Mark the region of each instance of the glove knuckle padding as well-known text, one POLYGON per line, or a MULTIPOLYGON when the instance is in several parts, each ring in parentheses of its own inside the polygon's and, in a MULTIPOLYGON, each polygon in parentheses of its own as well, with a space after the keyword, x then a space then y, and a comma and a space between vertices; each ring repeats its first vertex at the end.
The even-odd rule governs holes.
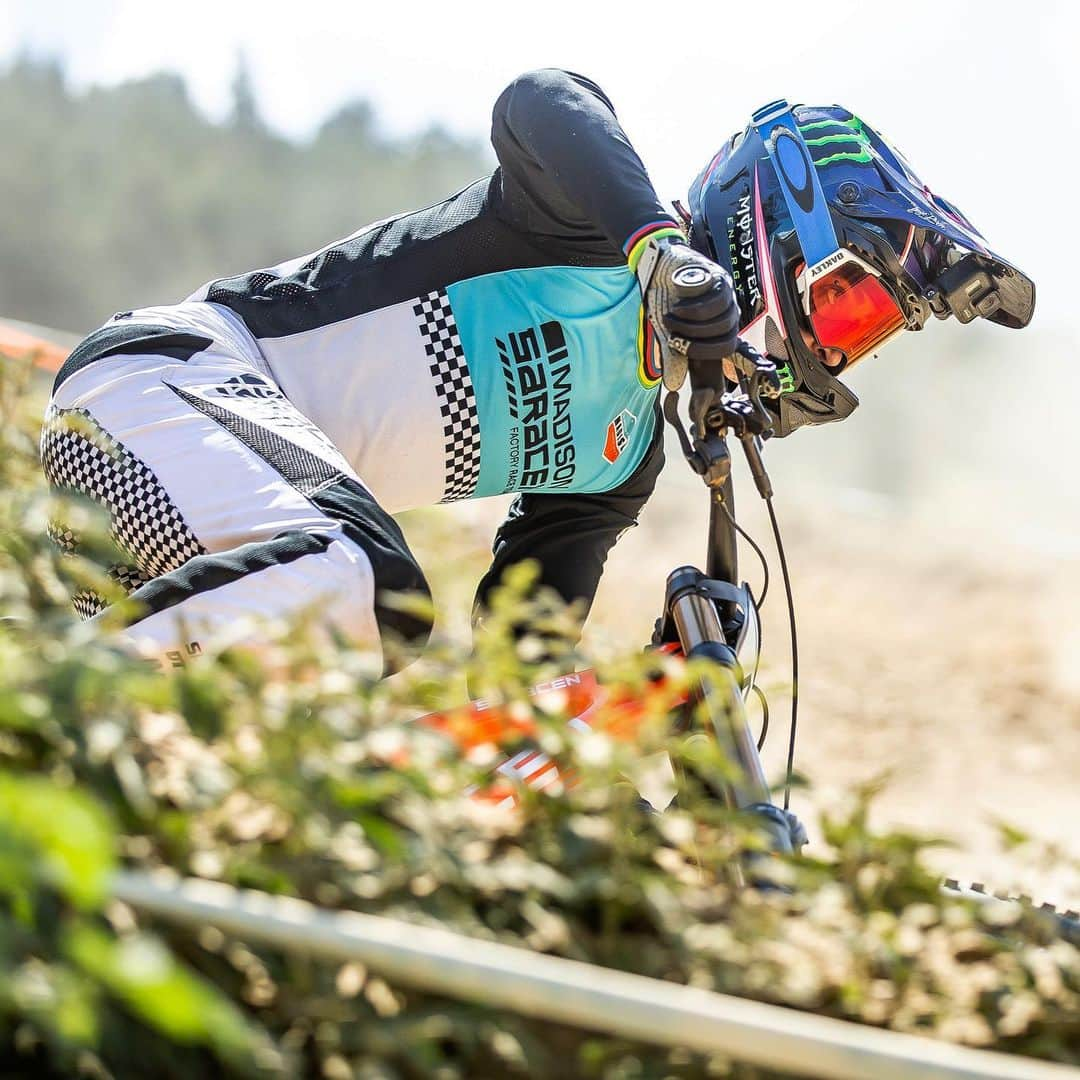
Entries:
POLYGON ((663 320, 665 329, 672 333, 689 338, 718 338, 728 341, 731 350, 735 347, 738 327, 738 316, 729 316, 719 319, 712 319, 704 321, 691 321, 682 317, 682 312, 678 314, 668 314, 663 320))
POLYGON ((728 289, 716 287, 701 296, 678 300, 671 309, 672 314, 683 319, 697 322, 720 319, 730 314, 733 299, 728 289))

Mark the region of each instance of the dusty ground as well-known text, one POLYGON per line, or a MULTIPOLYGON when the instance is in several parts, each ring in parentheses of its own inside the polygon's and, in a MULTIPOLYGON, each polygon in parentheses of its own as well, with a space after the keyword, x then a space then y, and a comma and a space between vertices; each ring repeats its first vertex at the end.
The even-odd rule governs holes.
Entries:
MULTIPOLYGON (((845 497, 826 510, 801 508, 780 495, 778 502, 795 585, 803 673, 797 763, 814 784, 813 795, 797 794, 794 807, 812 815, 808 801, 827 804, 887 770, 893 779, 877 803, 877 820, 950 836, 959 845, 938 860, 949 873, 1078 905, 1077 875, 1036 869, 999 849, 992 821, 1000 818, 1056 843, 1080 860, 1080 788, 1080 562, 1050 562, 1004 546, 991 551, 978 539, 978 520, 917 522, 873 501, 845 497)), ((637 648, 647 640, 670 568, 702 561, 706 509, 696 481, 674 464, 638 528, 625 536, 613 553, 586 635, 595 649, 637 648)), ((435 570, 437 596, 450 622, 463 625, 472 588, 486 561, 486 548, 505 501, 491 500, 436 513, 451 530, 430 529, 431 516, 416 517, 405 525, 423 563, 435 570)), ((770 775, 781 776, 786 749, 788 670, 787 622, 777 576, 766 608, 764 684, 770 691, 774 723, 765 755, 770 775)), ((747 493, 739 517, 759 540, 768 539, 764 516, 747 493)), ((757 562, 746 552, 742 572, 758 582, 757 562)))

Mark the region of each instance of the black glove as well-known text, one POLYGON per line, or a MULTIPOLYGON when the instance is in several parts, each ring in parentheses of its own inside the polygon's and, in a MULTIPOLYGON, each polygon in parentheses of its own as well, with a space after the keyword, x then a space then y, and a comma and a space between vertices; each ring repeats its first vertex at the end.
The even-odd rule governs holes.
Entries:
POLYGON ((682 238, 663 235, 648 240, 636 268, 647 315, 652 325, 659 348, 664 385, 670 390, 677 390, 685 380, 689 364, 716 371, 715 385, 722 387, 721 361, 734 351, 738 340, 740 312, 730 277, 722 267, 694 250, 682 238))

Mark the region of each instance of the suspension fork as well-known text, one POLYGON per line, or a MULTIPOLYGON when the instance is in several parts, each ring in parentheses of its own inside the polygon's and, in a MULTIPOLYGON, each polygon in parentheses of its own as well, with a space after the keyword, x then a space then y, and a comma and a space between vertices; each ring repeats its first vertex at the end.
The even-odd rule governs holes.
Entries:
POLYGON ((674 571, 667 580, 666 607, 686 658, 707 658, 714 662, 714 672, 702 676, 688 708, 703 704, 711 721, 713 734, 729 762, 734 766, 734 774, 726 778, 720 791, 728 808, 749 813, 765 834, 770 852, 787 854, 793 852, 798 842, 790 816, 773 804, 741 692, 742 673, 735 651, 726 639, 719 613, 714 581, 695 568, 684 566, 674 571))

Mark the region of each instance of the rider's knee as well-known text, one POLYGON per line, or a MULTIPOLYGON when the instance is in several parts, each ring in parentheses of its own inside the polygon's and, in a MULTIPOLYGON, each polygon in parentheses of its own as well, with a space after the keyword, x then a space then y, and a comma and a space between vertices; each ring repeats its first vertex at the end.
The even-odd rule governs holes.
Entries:
POLYGON ((421 568, 408 548, 403 545, 400 549, 383 551, 375 575, 375 615, 384 645, 391 640, 407 645, 411 651, 419 651, 426 646, 432 632, 431 590, 421 568))
POLYGON ((342 529, 323 535, 328 544, 325 554, 326 568, 323 584, 332 591, 320 604, 323 619, 356 644, 367 641, 381 648, 385 672, 394 671, 413 659, 426 645, 432 629, 430 588, 418 564, 405 544, 385 544, 370 535, 342 529))
POLYGON ((421 649, 428 641, 432 626, 430 588, 398 525, 362 485, 351 479, 346 479, 315 494, 312 499, 322 512, 339 524, 341 536, 361 550, 370 566, 373 588, 373 606, 380 637, 386 645, 393 641, 404 643, 412 650, 421 649))

